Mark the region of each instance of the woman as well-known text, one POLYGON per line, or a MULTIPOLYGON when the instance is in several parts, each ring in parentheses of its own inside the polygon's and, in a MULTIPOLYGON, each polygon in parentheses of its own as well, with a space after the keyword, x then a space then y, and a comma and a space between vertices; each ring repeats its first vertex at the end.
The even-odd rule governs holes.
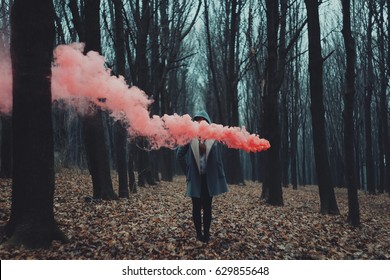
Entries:
MULTIPOLYGON (((216 141, 211 139, 203 141, 195 138, 188 144, 179 148, 177 152, 177 157, 181 167, 186 177, 187 188, 186 195, 192 198, 192 216, 198 240, 208 243, 210 238, 210 228, 212 216, 212 197, 228 191, 222 161, 220 144, 216 141), (203 232, 202 234, 201 211, 203 207, 203 232)), ((205 111, 201 111, 194 115, 193 119, 198 122, 203 121, 211 123, 209 115, 205 111)))

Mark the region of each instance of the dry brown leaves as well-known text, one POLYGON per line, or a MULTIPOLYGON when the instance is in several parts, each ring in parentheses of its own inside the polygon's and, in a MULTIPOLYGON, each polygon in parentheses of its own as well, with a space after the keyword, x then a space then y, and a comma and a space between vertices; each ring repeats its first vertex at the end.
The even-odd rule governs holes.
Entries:
MULTIPOLYGON (((176 177, 173 182, 161 182, 157 186, 141 188, 128 199, 122 199, 115 201, 101 201, 85 202, 84 197, 90 195, 92 190, 90 176, 85 172, 64 170, 56 175, 56 191, 54 200, 55 216, 60 227, 71 242, 66 245, 55 241, 49 250, 28 250, 24 248, 10 251, 0 248, 0 259, 390 259, 390 197, 386 195, 368 196, 360 191, 359 196, 362 227, 355 229, 345 223, 348 211, 346 189, 336 189, 336 193, 341 215, 335 216, 320 215, 318 189, 314 186, 302 187, 295 191, 290 188, 284 188, 284 207, 271 207, 260 200, 261 187, 258 183, 248 182, 246 186, 230 186, 228 193, 213 199, 213 218, 210 243, 206 244, 196 241, 191 216, 191 200, 184 196, 184 177, 176 177)), ((6 223, 10 215, 11 181, 0 179, 0 225, 6 223)))

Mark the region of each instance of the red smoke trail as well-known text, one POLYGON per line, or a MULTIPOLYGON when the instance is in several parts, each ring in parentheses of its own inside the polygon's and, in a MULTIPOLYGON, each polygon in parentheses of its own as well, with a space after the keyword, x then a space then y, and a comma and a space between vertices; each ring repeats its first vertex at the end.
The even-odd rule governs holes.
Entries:
MULTIPOLYGON (((12 73, 11 62, 9 52, 0 47, 0 114, 2 113, 6 115, 10 115, 12 108, 12 73)), ((0 46, 2 45, 0 40, 0 46)))
POLYGON ((112 76, 111 71, 104 66, 105 58, 95 52, 88 52, 85 56, 82 52, 84 44, 74 44, 70 45, 59 45, 54 52, 54 64, 52 68, 52 100, 64 100, 77 108, 82 113, 90 113, 90 101, 108 111, 113 118, 128 124, 129 137, 143 136, 148 139, 152 149, 163 147, 174 148, 178 145, 184 145, 194 138, 199 137, 203 139, 214 139, 225 144, 230 148, 242 149, 248 152, 257 152, 268 149, 270 145, 266 139, 260 139, 257 135, 248 133, 245 128, 229 127, 207 122, 194 122, 189 115, 180 116, 176 114, 150 117, 148 109, 152 102, 142 90, 134 86, 129 88, 123 77, 112 76))

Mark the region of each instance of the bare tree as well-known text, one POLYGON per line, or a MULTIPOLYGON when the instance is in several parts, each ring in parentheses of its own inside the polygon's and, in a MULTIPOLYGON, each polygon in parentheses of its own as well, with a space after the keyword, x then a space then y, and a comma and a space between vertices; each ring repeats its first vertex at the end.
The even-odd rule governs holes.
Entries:
MULTIPOLYGON (((385 153, 386 165, 386 173, 385 186, 385 190, 387 190, 390 196, 390 120, 389 122, 390 116, 390 109, 388 105, 386 109, 386 103, 387 105, 390 98, 388 95, 382 97, 386 102, 381 102, 382 114, 383 121, 385 153)), ((390 69, 390 35, 388 31, 387 38, 387 69, 390 69)), ((389 16, 390 10, 390 0, 387 0, 387 13, 389 16)), ((390 19, 387 22, 387 30, 390 30, 390 19)), ((387 79, 389 79, 390 71, 387 71, 387 79)))
POLYGON ((374 164, 372 148, 372 130, 371 109, 371 105, 373 93, 374 74, 373 69, 373 53, 372 46, 373 12, 374 6, 372 0, 368 1, 369 14, 368 18, 367 39, 366 47, 367 55, 367 79, 365 99, 364 104, 365 108, 364 112, 365 120, 365 139, 366 145, 365 149, 366 155, 366 163, 367 185, 369 194, 376 194, 375 185, 374 164))
POLYGON ((344 152, 345 182, 348 189, 348 197, 349 207, 348 220, 352 225, 356 227, 360 225, 360 217, 355 170, 354 147, 354 143, 353 139, 354 133, 354 128, 353 113, 355 89, 355 63, 356 59, 354 39, 352 35, 351 24, 350 0, 342 0, 343 16, 343 27, 342 31, 344 39, 346 54, 346 83, 344 97, 344 110, 343 114, 344 118, 344 152))
MULTIPOLYGON (((298 143, 299 128, 305 126, 305 122, 299 121, 300 117, 302 120, 303 110, 300 105, 300 93, 302 89, 300 82, 300 68, 301 60, 300 56, 301 52, 299 44, 295 44, 292 51, 290 56, 295 58, 291 63, 291 68, 290 72, 291 78, 291 105, 289 113, 290 115, 291 130, 290 135, 290 142, 291 164, 291 183, 294 189, 298 189, 299 171, 299 141, 298 143)), ((299 10, 299 3, 297 2, 294 6, 293 21, 295 25, 299 23, 299 14, 297 10, 299 10)), ((303 170, 306 168, 302 168, 303 170)))
POLYGON ((390 37, 385 29, 390 27, 389 22, 386 27, 385 12, 385 1, 381 0, 378 4, 378 10, 375 14, 375 20, 377 24, 378 44, 378 57, 377 62, 379 65, 379 77, 380 79, 378 105, 378 115, 379 123, 378 134, 380 178, 378 189, 380 193, 390 190, 390 163, 390 148, 389 115, 387 92, 389 73, 389 71, 385 69, 390 67, 390 59, 389 50, 388 48, 386 54, 386 33, 388 38, 390 37))
MULTIPOLYGON (((110 169, 108 149, 105 142, 105 138, 103 122, 103 113, 101 109, 96 107, 96 112, 93 114, 85 116, 82 119, 84 140, 89 170, 92 177, 93 189, 93 198, 110 200, 118 198, 113 189, 110 169)), ((92 50, 101 53, 100 34, 100 0, 85 0, 85 52, 92 50)))
MULTIPOLYGON (((124 198, 129 198, 129 192, 128 173, 129 171, 126 158, 127 133, 126 129, 123 124, 118 120, 115 124, 115 147, 117 163, 117 168, 119 183, 119 197, 124 198)), ((116 71, 118 75, 125 76, 125 62, 126 64, 125 55, 125 43, 123 21, 123 4, 122 0, 115 0, 113 1, 115 13, 115 45, 116 71)), ((130 157, 129 160, 133 160, 130 157)))
MULTIPOLYGON (((233 126, 239 126, 239 102, 238 85, 249 68, 252 62, 253 57, 256 52, 254 47, 250 52, 242 34, 243 9, 245 8, 246 1, 224 1, 221 5, 211 1, 204 1, 205 41, 209 71, 208 74, 208 83, 212 93, 207 95, 207 108, 215 121, 233 126)), ((235 150, 226 150, 225 154, 225 166, 227 179, 228 183, 237 184, 243 184, 243 176, 241 160, 239 156, 239 151, 235 150)))
POLYGON ((266 0, 267 18, 267 51, 266 74, 264 92, 264 102, 263 107, 264 113, 262 129, 262 134, 272 143, 272 147, 265 154, 264 168, 266 168, 263 186, 262 196, 269 203, 273 205, 283 205, 283 201, 281 183, 280 145, 281 141, 278 108, 278 94, 283 78, 284 72, 278 72, 278 42, 279 20, 279 1, 266 0))
POLYGON ((12 30, 11 39, 11 53, 13 72, 13 175, 11 217, 5 228, 6 246, 18 246, 23 245, 29 248, 48 248, 53 240, 68 241, 58 226, 54 218, 53 201, 55 184, 51 105, 51 62, 53 54, 54 30, 54 10, 52 1, 48 0, 27 1, 15 0, 12 10, 11 19, 12 30))
MULTIPOLYGON (((135 73, 134 84, 143 90, 148 94, 150 94, 150 82, 149 64, 147 55, 148 45, 148 37, 151 20, 150 0, 138 0, 134 2, 136 7, 132 7, 133 16, 135 21, 136 31, 136 43, 135 66, 134 64, 135 73)), ((154 176, 152 159, 150 152, 142 149, 137 149, 138 186, 145 186, 145 184, 154 185, 156 184, 154 176)), ((140 148, 147 147, 147 140, 140 137, 137 141, 140 148)))
MULTIPOLYGON (((155 1, 154 5, 153 22, 150 34, 152 39, 152 56, 151 83, 153 88, 152 93, 157 102, 153 106, 153 111, 161 115, 166 114, 172 114, 175 110, 178 98, 186 93, 188 65, 190 59, 195 53, 195 46, 189 47, 186 44, 186 40, 195 23, 198 18, 201 6, 201 0, 190 0, 182 1, 175 0, 171 1, 155 1)), ((174 173, 173 166, 175 160, 173 150, 163 148, 154 155, 159 158, 158 168, 161 172, 161 179, 167 181, 172 181, 174 173)))
MULTIPOLYGON (((231 13, 227 16, 230 20, 229 24, 228 41, 227 68, 227 94, 226 92, 228 107, 228 124, 232 126, 239 126, 239 116, 238 112, 239 108, 238 99, 238 88, 239 74, 237 66, 237 57, 238 47, 237 40, 239 32, 239 23, 241 14, 242 4, 235 0, 227 1, 227 9, 231 13)), ((228 149, 225 154, 226 162, 225 166, 227 182, 231 184, 243 184, 244 181, 241 162, 238 149, 228 149)))
POLYGON ((218 84, 219 80, 217 74, 217 68, 215 60, 215 50, 213 49, 212 40, 211 26, 209 12, 209 5, 210 5, 208 0, 204 0, 204 19, 205 23, 206 41, 207 55, 208 65, 211 77, 209 80, 211 85, 212 91, 215 96, 214 100, 216 101, 216 122, 220 122, 225 114, 224 111, 224 107, 222 103, 224 99, 221 97, 223 88, 218 84))
POLYGON ((274 1, 266 0, 267 18, 267 57, 265 73, 265 79, 263 103, 263 114, 262 135, 270 141, 271 147, 269 151, 265 152, 264 171, 264 180, 262 196, 269 203, 273 205, 282 205, 283 203, 281 180, 282 173, 280 156, 281 140, 281 130, 279 110, 279 100, 280 90, 285 77, 285 67, 287 55, 297 40, 301 31, 306 24, 305 21, 294 30, 293 34, 288 42, 286 37, 288 1, 284 0, 278 1, 274 1))
POLYGON ((318 6, 319 8, 319 1, 305 0, 308 20, 309 57, 310 90, 311 96, 311 109, 313 133, 314 151, 321 205, 321 214, 339 214, 339 210, 336 201, 330 168, 328 154, 328 148, 325 130, 325 113, 323 91, 323 64, 327 57, 323 58, 321 52, 321 47, 319 15, 318 6))

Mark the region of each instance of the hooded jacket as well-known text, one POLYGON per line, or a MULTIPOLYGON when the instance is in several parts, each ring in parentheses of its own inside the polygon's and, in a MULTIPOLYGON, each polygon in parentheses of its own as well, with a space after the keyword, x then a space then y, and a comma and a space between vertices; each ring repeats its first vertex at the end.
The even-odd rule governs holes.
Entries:
MULTIPOLYGON (((177 158, 183 171, 186 176, 186 182, 187 186, 186 195, 192 197, 199 198, 201 193, 200 159, 199 150, 199 140, 195 138, 188 144, 177 149, 177 158)), ((208 189, 210 196, 215 196, 228 191, 222 160, 221 151, 221 145, 216 141, 212 139, 205 140, 206 150, 206 173, 205 173, 208 189)), ((193 119, 199 117, 203 117, 209 124, 212 121, 206 111, 200 111, 194 115, 193 119)))

